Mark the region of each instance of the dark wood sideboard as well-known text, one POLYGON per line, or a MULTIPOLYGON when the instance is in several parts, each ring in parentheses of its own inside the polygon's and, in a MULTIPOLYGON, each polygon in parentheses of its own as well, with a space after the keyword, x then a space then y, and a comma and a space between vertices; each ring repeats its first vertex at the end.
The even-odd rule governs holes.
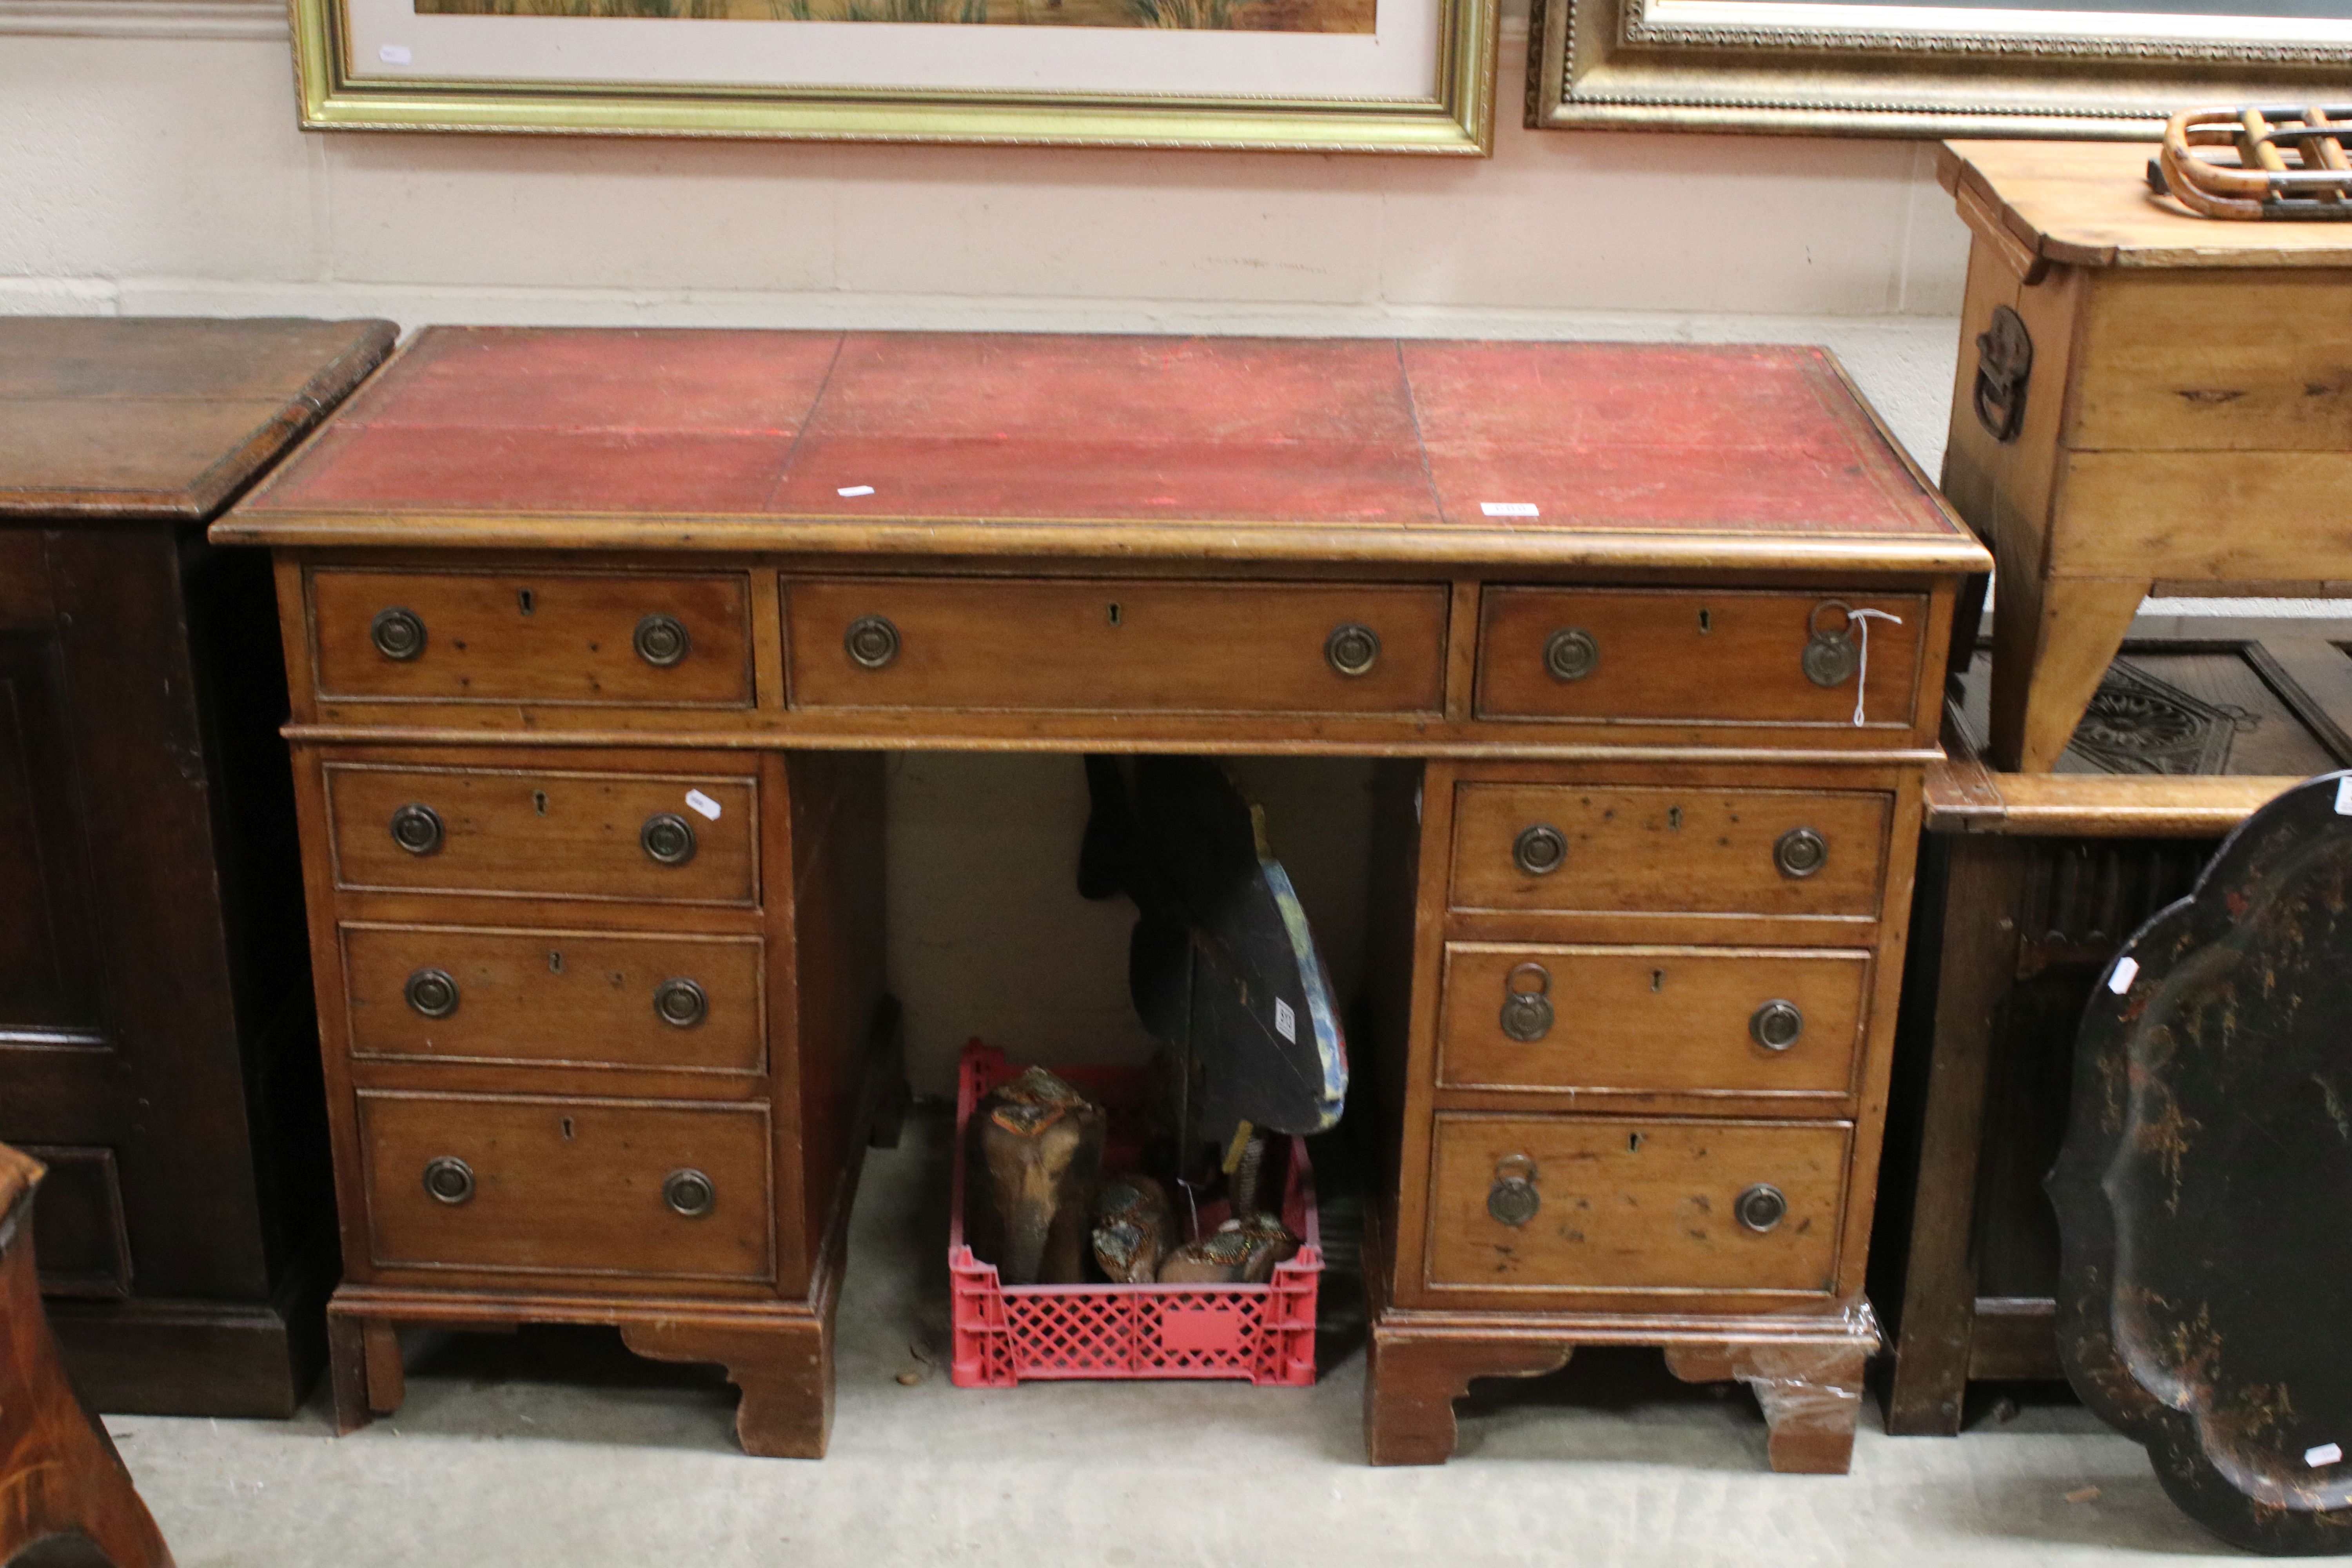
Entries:
POLYGON ((1955 1434, 1965 1421, 1968 1384, 2061 1378, 2053 1300, 2060 1271, 2057 1224, 2042 1185, 2066 1130, 2077 1033, 2094 984, 2135 929, 2189 890, 2222 837, 2263 804, 2306 775, 2352 764, 2352 621, 2273 616, 2144 617, 2136 623, 2052 773, 1995 773, 1980 761, 1996 700, 1982 644, 1956 682, 1946 729, 1949 763, 1930 767, 1912 959, 1904 1000, 1872 1292, 1889 1316, 1896 1351, 1887 1400, 1888 1429, 1900 1434, 1955 1434))
POLYGON ((322 1223, 327 1168, 282 720, 285 698, 269 573, 248 553, 209 547, 202 527, 383 361, 396 333, 382 321, 0 319, 0 1134, 47 1164, 35 1237, 48 1313, 81 1394, 106 1411, 288 1415, 317 1370, 320 1306, 335 1271, 332 1229, 322 1223))

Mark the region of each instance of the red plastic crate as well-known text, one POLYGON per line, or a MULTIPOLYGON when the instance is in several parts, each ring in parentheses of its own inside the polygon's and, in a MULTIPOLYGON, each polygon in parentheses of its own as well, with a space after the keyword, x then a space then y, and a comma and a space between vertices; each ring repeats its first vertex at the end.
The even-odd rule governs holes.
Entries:
MULTIPOLYGON (((979 1261, 964 1240, 967 1122, 983 1096, 1021 1071, 1000 1051, 975 1039, 967 1044, 961 1058, 950 1236, 953 1332, 951 1380, 959 1387, 1004 1387, 1036 1379, 1165 1379, 1246 1378, 1258 1385, 1308 1386, 1315 1381, 1315 1328, 1322 1255, 1311 1168, 1304 1141, 1293 1137, 1280 1217, 1304 1245, 1265 1285, 1003 1285, 996 1266, 979 1261)), ((1055 1068, 1108 1112, 1106 1170, 1132 1167, 1146 1078, 1142 1068, 1055 1068)), ((1222 1201, 1201 1209, 1204 1233, 1223 1217, 1222 1201)))

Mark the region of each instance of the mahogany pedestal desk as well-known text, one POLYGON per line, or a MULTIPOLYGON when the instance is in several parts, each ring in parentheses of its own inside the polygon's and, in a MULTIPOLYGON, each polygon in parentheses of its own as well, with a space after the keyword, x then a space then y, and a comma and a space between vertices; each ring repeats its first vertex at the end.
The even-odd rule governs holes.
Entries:
POLYGON ((0 319, 0 1131, 48 1166, 36 1223, 47 1312, 77 1385, 101 1410, 197 1415, 289 1416, 318 1372, 322 1303, 336 1269, 285 747, 276 731, 286 712, 270 576, 252 552, 208 549, 200 530, 390 352, 395 333, 386 321, 0 319))
POLYGON ((1962 142, 1944 144, 1937 171, 1973 234, 1943 486, 1954 508, 1994 547, 2000 567, 1988 762, 2007 771, 2049 772, 2063 752, 2147 593, 2342 594, 2352 578, 2352 226, 2332 223, 2200 220, 2158 203, 2144 182, 2153 144, 1962 142))
POLYGON ((1885 1411, 1894 1434, 1953 1435, 1961 1429, 1968 1383, 2060 1379, 2053 1298, 2060 1274, 2057 1224, 2042 1185, 2065 1135, 2078 1034, 2093 985, 2139 926, 2190 889, 2221 838, 2260 806, 2309 775, 2352 763, 2352 620, 2199 616, 2137 621, 2056 771, 2036 774, 1994 773, 1980 762, 1991 688, 1979 646, 1948 711, 1948 763, 1930 765, 1913 953, 1904 995, 1881 1204, 1890 1241, 1873 1259, 1872 1295, 1887 1308, 1897 1349, 1885 1411))
POLYGON ((645 1354, 723 1363, 743 1392, 738 1435, 754 1453, 823 1452, 845 1223, 873 1108, 887 1101, 879 753, 894 748, 1360 754, 1390 759, 1377 844, 1379 984, 1356 1081, 1385 1159, 1366 1264, 1374 1307, 1366 1430, 1376 1461, 1442 1461, 1468 1378, 1558 1366, 1578 1342, 1662 1344, 1684 1376, 1756 1381, 1783 1468, 1843 1468, 1875 1330, 1861 1293, 1925 763, 1958 582, 1989 564, 1818 350, 876 334, 428 331, 214 535, 276 550, 348 1276, 330 1309, 341 1420, 400 1404, 399 1326, 609 1322, 645 1354))

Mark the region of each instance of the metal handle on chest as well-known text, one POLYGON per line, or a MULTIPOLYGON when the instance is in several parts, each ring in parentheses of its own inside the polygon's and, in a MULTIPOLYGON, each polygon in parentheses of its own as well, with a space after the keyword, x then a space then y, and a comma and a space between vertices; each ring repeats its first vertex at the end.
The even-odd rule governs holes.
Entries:
POLYGON ((372 643, 383 657, 396 661, 411 661, 421 656, 426 645, 426 630, 420 617, 409 608, 394 606, 379 611, 372 620, 370 633, 372 643))
POLYGON ((1784 1218, 1788 1210, 1788 1201, 1780 1189, 1768 1184, 1759 1184, 1743 1190, 1735 1202, 1735 1215, 1744 1227, 1759 1234, 1773 1230, 1784 1218))
POLYGON ((689 978, 673 977, 663 981, 654 991, 654 1007, 662 1022, 679 1028, 691 1028, 702 1023, 707 1016, 709 1006, 707 994, 698 983, 689 978))
POLYGON ((414 1011, 425 1017, 436 1019, 447 1016, 456 1011, 460 1000, 459 989, 453 976, 445 970, 436 967, 425 967, 415 971, 407 978, 404 989, 404 999, 414 1011))
POLYGON ((690 637, 686 626, 677 617, 662 613, 651 613, 641 618, 633 634, 633 645, 637 655, 648 664, 656 668, 669 668, 679 664, 690 652, 690 637))
POLYGON ((1544 662, 1547 672, 1556 680, 1565 683, 1585 679, 1597 669, 1601 656, 1597 638, 1588 630, 1581 628, 1563 628, 1551 634, 1544 646, 1544 662))
POLYGON ((1381 640, 1371 628, 1360 623, 1348 623, 1336 627, 1327 638, 1324 650, 1327 661, 1339 675, 1350 678, 1365 676, 1375 667, 1381 652, 1381 640))
POLYGON ((464 1160, 452 1156, 441 1156, 429 1161, 423 1169, 423 1185, 427 1194, 441 1204, 455 1206, 467 1203, 475 1195, 476 1179, 473 1171, 464 1160))
POLYGON ((1749 1031, 1756 1043, 1767 1049, 1779 1052, 1790 1048, 1801 1036, 1805 1022, 1801 1010, 1794 1003, 1782 999, 1772 999, 1755 1009, 1749 1022, 1749 1031))
POLYGON ((1513 844, 1513 861, 1519 870, 1527 876, 1544 876, 1558 870, 1565 862, 1568 847, 1564 833, 1549 824, 1538 824, 1527 827, 1518 834, 1513 844))
POLYGON ((667 1205, 677 1214, 690 1218, 705 1216, 716 1206, 715 1184, 708 1174, 698 1169, 683 1168, 670 1173, 662 1183, 662 1196, 667 1205))
POLYGON ((850 624, 845 636, 845 648, 853 662, 868 670, 880 670, 894 662, 901 649, 901 638, 897 627, 887 617, 877 614, 857 617, 850 624))
POLYGON ((1555 1020, 1554 1007, 1548 995, 1552 979, 1544 965, 1531 961, 1519 963, 1507 973, 1504 983, 1505 996, 1500 1014, 1500 1026, 1506 1037, 1522 1043, 1535 1043, 1548 1035, 1555 1020), (1520 990, 1518 984, 1522 976, 1532 976, 1538 984, 1538 990, 1520 990))
POLYGON ((2013 441, 2021 427, 2034 350, 2031 335, 2021 317, 2011 306, 1995 306, 1987 330, 1976 339, 1979 362, 1972 387, 1971 403, 1981 426, 2000 443, 2013 441))
POLYGON ((443 847, 445 837, 443 821, 434 809, 422 804, 412 803, 397 807, 389 819, 389 830, 395 844, 404 851, 418 857, 433 855, 443 847))
POLYGON ((1516 1227, 1523 1227, 1539 1213, 1540 1196, 1535 1184, 1539 1172, 1534 1160, 1523 1155, 1511 1155, 1497 1161, 1486 1205, 1489 1215, 1501 1224, 1516 1227))
POLYGON ((1826 864, 1828 847, 1824 837, 1810 826, 1800 826, 1784 833, 1776 842, 1773 854, 1774 863, 1783 876, 1799 879, 1812 877, 1826 864))
POLYGON ((697 843, 693 826, 676 813, 658 813, 647 817, 641 829, 640 844, 646 856, 657 863, 667 866, 679 866, 689 862, 696 854, 697 843))

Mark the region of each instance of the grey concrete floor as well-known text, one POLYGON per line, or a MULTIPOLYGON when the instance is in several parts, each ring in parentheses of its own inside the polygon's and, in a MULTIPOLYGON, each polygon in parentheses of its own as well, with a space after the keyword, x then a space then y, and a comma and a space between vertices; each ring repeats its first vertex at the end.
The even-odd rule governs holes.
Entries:
POLYGON ((1440 1469, 1370 1469, 1360 1445, 1360 1324, 1345 1282, 1327 1279, 1328 1372, 1311 1391, 1217 1384, 1046 1384, 1003 1391, 955 1390, 940 1370, 902 1386, 945 1343, 945 1122, 914 1120, 902 1148, 869 1158, 841 1310, 837 1415, 829 1458, 819 1463, 747 1459, 731 1442, 732 1391, 711 1372, 635 1361, 601 1331, 530 1331, 515 1337, 411 1338, 408 1404, 397 1417, 337 1440, 319 1400, 291 1423, 114 1416, 107 1422, 184 1568, 677 1564, 1299 1564, 1614 1563, 1776 1568, 1782 1564, 2115 1564, 2234 1555, 2179 1515, 2160 1492, 2139 1449, 2070 1405, 2035 1405, 1955 1440, 1885 1437, 1869 1409, 1849 1477, 1775 1477, 1765 1468, 1765 1429, 1748 1394, 1676 1384, 1650 1352, 1587 1353, 1553 1379, 1486 1386, 1464 1405, 1458 1458, 1440 1469))

